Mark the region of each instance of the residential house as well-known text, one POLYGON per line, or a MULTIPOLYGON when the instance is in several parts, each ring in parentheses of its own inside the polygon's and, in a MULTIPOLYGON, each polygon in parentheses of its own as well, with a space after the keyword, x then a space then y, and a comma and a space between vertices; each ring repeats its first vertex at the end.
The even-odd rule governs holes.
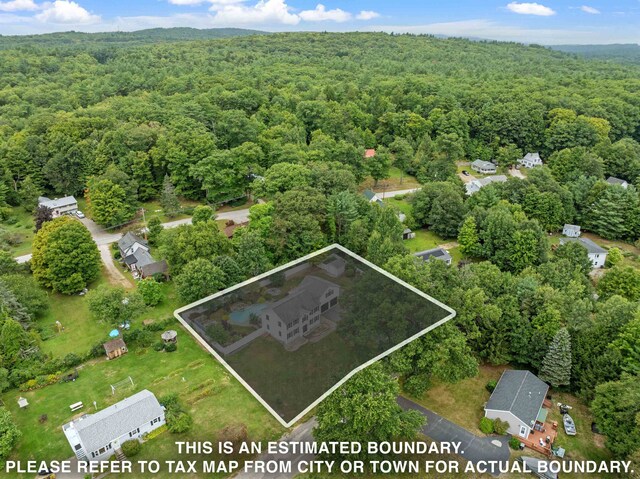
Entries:
POLYGON ((521 159, 517 162, 522 166, 526 168, 532 168, 543 165, 543 162, 538 152, 534 153, 528 153, 521 159))
POLYGON ((120 238, 117 243, 121 257, 123 260, 125 259, 139 249, 149 252, 149 246, 147 241, 132 232, 128 232, 120 238))
POLYGON ((131 440, 137 440, 165 424, 165 411, 158 401, 154 394, 147 390, 143 390, 115 404, 93 414, 86 414, 81 417, 63 425, 63 431, 76 457, 81 461, 100 461, 107 460, 121 450, 122 443, 131 440))
POLYGON ((74 214, 77 212, 78 208, 77 200, 72 196, 65 196, 67 197, 51 199, 44 197, 38 197, 38 203, 40 206, 44 206, 52 210, 52 218, 55 218, 64 215, 74 214))
POLYGON ((371 190, 368 189, 363 192, 363 196, 371 203, 376 203, 381 206, 385 205, 383 201, 380 197, 378 197, 376 193, 371 190))
POLYGON ((452 256, 444 249, 440 247, 436 248, 418 252, 413 255, 420 258, 424 261, 429 261, 433 259, 444 261, 448 265, 452 265, 452 256))
POLYGON ((580 237, 581 233, 581 227, 577 225, 565 224, 563 228, 563 230, 562 234, 567 237, 573 238, 577 238, 580 237))
POLYGON ((627 189, 629 185, 627 181, 614 177, 609 177, 606 181, 608 184, 621 186, 622 188, 627 189))
POLYGON ((497 172, 497 168, 495 164, 491 162, 481 160, 477 159, 471 163, 471 169, 481 174, 494 174, 497 172))
POLYGON ((152 277, 156 274, 160 273, 167 276, 168 272, 168 266, 165 260, 157 261, 151 256, 148 242, 133 233, 128 232, 118 241, 118 245, 122 261, 131 271, 134 277, 145 278, 152 277))
POLYGON ((591 240, 587 238, 560 238, 560 244, 566 244, 567 242, 574 241, 578 242, 587 249, 588 255, 592 263, 594 268, 600 268, 604 267, 608 254, 607 250, 601 247, 591 240))
POLYGON ((549 410, 544 405, 549 386, 529 371, 517 370, 505 370, 502 375, 485 407, 485 417, 505 421, 509 424, 508 433, 516 437, 527 439, 533 431, 540 431, 544 428, 544 424, 549 410))
POLYGON ((117 338, 103 344, 104 349, 108 360, 114 359, 120 357, 128 352, 127 346, 122 338, 117 338))
POLYGON ((271 304, 260 312, 263 328, 275 339, 286 344, 300 338, 318 326, 321 314, 337 306, 341 288, 336 284, 313 275, 308 275, 301 281, 300 285, 290 291, 287 296, 271 304))
POLYGON ((365 153, 364 155, 365 159, 375 157, 376 151, 375 149, 365 149, 365 153))
POLYGON ((484 187, 492 183, 502 183, 507 181, 507 177, 504 175, 495 175, 471 181, 465 185, 466 189, 466 194, 470 196, 474 194, 484 187))
POLYGON ((334 278, 340 277, 344 274, 346 266, 346 260, 336 254, 332 254, 321 263, 317 266, 326 272, 330 276, 334 278))

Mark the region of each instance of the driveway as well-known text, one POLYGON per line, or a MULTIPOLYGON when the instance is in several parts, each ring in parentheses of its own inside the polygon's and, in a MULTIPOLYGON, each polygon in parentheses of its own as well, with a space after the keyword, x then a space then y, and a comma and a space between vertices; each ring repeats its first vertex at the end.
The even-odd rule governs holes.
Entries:
POLYGON ((109 244, 104 244, 98 246, 103 264, 104 264, 107 275, 110 283, 115 286, 120 286, 130 290, 134 285, 125 277, 123 273, 114 262, 111 253, 109 244))
MULTIPOLYGON (((301 461, 311 461, 316 457, 311 454, 285 454, 275 455, 263 454, 257 459, 263 461, 272 461, 287 462, 291 463, 291 473, 287 474, 274 474, 266 473, 242 472, 235 476, 235 479, 292 479, 297 475, 298 465, 301 461)), ((315 417, 308 421, 299 425, 286 435, 281 438, 280 442, 314 443, 312 431, 316 424, 315 417)))
MULTIPOLYGON (((427 423, 422 429, 422 433, 435 441, 442 442, 457 442, 461 443, 462 458, 475 464, 485 461, 508 461, 510 456, 507 436, 485 437, 479 437, 459 426, 415 403, 403 397, 398 397, 398 403, 405 410, 413 409, 419 412, 427 418, 427 423)), ((494 477, 499 475, 499 467, 488 465, 494 477)))
POLYGON ((510 168, 508 171, 511 176, 514 177, 522 179, 526 179, 525 175, 518 169, 514 168, 510 168))

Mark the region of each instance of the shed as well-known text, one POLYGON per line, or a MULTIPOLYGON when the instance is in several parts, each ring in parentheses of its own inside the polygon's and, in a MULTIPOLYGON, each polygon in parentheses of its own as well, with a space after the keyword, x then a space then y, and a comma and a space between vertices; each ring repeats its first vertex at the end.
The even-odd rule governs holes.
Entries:
POLYGON ((172 343, 176 343, 177 341, 177 332, 174 330, 169 330, 162 333, 161 337, 165 344, 172 343))
POLYGON ((120 357, 128 352, 127 346, 122 338, 117 338, 103 344, 106 354, 108 359, 114 359, 120 357))

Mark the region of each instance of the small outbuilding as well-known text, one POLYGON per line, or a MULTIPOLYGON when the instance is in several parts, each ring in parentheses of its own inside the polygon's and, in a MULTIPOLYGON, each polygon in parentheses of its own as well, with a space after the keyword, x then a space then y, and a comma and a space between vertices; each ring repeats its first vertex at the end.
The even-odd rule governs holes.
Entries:
POLYGON ((177 332, 174 330, 169 330, 162 333, 161 337, 162 339, 165 344, 176 343, 177 341, 177 332))
POLYGON ((416 233, 414 232, 409 228, 405 228, 403 232, 402 238, 403 240, 407 240, 412 239, 416 237, 416 233))
POLYGON ((29 404, 27 399, 23 397, 20 397, 17 401, 18 404, 21 409, 26 408, 29 404))
POLYGON ((103 344, 107 358, 109 360, 117 358, 127 353, 128 351, 126 344, 122 338, 117 338, 103 344))
POLYGON ((567 237, 573 238, 577 238, 580 237, 581 233, 581 228, 579 225, 565 224, 563 228, 563 230, 562 234, 567 237))

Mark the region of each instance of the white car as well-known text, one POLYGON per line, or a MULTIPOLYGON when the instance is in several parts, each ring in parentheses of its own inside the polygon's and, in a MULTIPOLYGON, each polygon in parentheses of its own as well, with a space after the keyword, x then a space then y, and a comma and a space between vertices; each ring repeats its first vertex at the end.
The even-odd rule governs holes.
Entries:
POLYGON ((77 210, 75 214, 76 214, 77 217, 81 219, 85 218, 85 214, 82 211, 78 210, 77 210))

